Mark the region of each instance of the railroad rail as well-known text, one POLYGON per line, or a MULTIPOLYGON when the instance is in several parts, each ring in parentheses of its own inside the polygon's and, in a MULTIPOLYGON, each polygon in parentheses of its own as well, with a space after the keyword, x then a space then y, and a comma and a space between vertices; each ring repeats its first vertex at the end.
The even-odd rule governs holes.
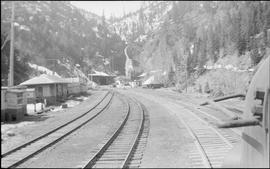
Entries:
POLYGON ((227 130, 218 128, 213 124, 222 122, 220 119, 210 114, 203 111, 196 109, 192 104, 176 101, 186 109, 188 109, 190 113, 186 113, 186 111, 182 112, 177 116, 186 127, 191 135, 195 140, 196 147, 190 147, 190 158, 192 162, 192 167, 199 167, 203 166, 212 168, 221 167, 224 161, 224 159, 228 153, 233 147, 235 145, 240 141, 241 137, 239 131, 234 131, 230 129, 227 130))
POLYGON ((143 131, 142 131, 140 136, 139 137, 138 143, 136 144, 134 149, 135 149, 131 156, 130 161, 128 163, 128 168, 139 168, 141 163, 141 161, 143 157, 144 151, 146 146, 149 133, 150 128, 150 124, 149 113, 143 104, 141 104, 141 106, 144 112, 145 117, 144 118, 144 122, 143 131))
POLYGON ((114 93, 109 91, 98 103, 89 110, 81 115, 58 127, 30 141, 11 150, 1 155, 1 167, 6 168, 14 168, 28 160, 37 154, 38 154, 44 150, 58 142, 64 138, 77 130, 92 120, 96 117, 102 112, 108 108, 111 103, 114 93), (95 113, 90 113, 90 112, 94 112, 95 113))
POLYGON ((187 109, 191 110, 193 113, 201 119, 207 121, 208 123, 213 125, 213 127, 221 133, 223 133, 226 138, 231 141, 232 144, 239 141, 241 136, 241 131, 237 129, 229 129, 223 130, 225 129, 219 129, 217 125, 223 123, 223 120, 229 120, 227 115, 226 114, 213 112, 207 112, 194 107, 197 107, 197 105, 188 103, 185 103, 181 101, 177 101, 177 103, 178 103, 187 109))
POLYGON ((144 130, 146 125, 145 124, 145 110, 138 101, 132 99, 125 96, 126 99, 124 100, 121 98, 125 103, 126 107, 126 113, 122 120, 118 123, 121 123, 107 133, 107 135, 104 140, 98 147, 98 148, 91 152, 91 158, 81 167, 84 168, 126 168, 130 166, 134 166, 134 165, 138 166, 140 162, 138 162, 141 158, 144 146, 146 145, 147 130, 144 130), (134 156, 134 152, 138 152, 139 151, 141 155, 139 159, 134 156), (131 160, 137 160, 135 163, 131 160))

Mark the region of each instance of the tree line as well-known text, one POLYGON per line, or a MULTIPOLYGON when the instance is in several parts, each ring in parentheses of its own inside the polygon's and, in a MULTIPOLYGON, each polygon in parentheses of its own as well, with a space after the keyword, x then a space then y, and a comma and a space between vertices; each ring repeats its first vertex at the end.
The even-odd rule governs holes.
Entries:
POLYGON ((270 27, 270 3, 267 1, 215 1, 193 2, 182 1, 177 2, 175 1, 167 19, 171 24, 171 25, 178 36, 184 43, 185 54, 188 56, 187 67, 189 73, 193 71, 196 66, 202 67, 209 59, 214 63, 216 62, 218 58, 226 56, 228 54, 232 54, 236 52, 238 56, 243 55, 247 52, 250 52, 253 63, 255 66, 265 55, 266 51, 266 47, 269 47, 269 42, 268 35, 270 27))

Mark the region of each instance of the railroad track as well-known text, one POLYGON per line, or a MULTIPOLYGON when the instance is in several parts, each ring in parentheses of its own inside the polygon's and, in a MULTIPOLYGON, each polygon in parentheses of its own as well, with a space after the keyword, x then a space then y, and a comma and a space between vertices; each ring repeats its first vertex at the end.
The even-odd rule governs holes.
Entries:
POLYGON ((220 129, 213 125, 217 122, 220 122, 220 119, 214 116, 203 111, 199 110, 195 108, 190 104, 177 101, 177 103, 182 105, 184 108, 189 110, 188 113, 185 111, 180 112, 179 116, 177 116, 182 122, 184 124, 195 141, 196 147, 190 147, 189 156, 192 162, 192 167, 202 167, 202 166, 206 167, 215 168, 222 167, 223 161, 228 152, 232 149, 235 144, 239 142, 241 138, 240 133, 234 131, 230 129, 220 129))
POLYGON ((218 113, 210 111, 207 112, 203 110, 198 109, 196 105, 188 103, 185 103, 181 101, 177 101, 177 103, 190 110, 195 114, 202 119, 206 121, 210 124, 217 130, 221 133, 225 133, 223 135, 233 144, 238 142, 240 139, 241 135, 241 131, 238 129, 232 128, 231 130, 230 128, 224 129, 220 129, 216 127, 216 123, 220 123, 223 122, 224 119, 228 119, 228 115, 227 117, 224 113, 218 113))
POLYGON ((126 114, 116 127, 111 129, 107 134, 102 143, 98 145, 96 149, 91 152, 89 160, 84 163, 80 168, 126 168, 135 166, 139 166, 142 156, 148 133, 149 123, 145 123, 145 108, 137 101, 130 98, 125 98, 125 101, 122 96, 122 99, 125 103, 126 114))
POLYGON ((131 156, 131 158, 129 162, 127 167, 130 168, 139 168, 141 163, 141 162, 144 152, 146 146, 149 133, 150 127, 150 123, 149 114, 147 110, 143 104, 141 104, 142 108, 144 112, 145 117, 144 120, 143 129, 140 136, 139 137, 138 143, 136 144, 134 149, 135 149, 131 156))
POLYGON ((60 126, 42 135, 37 138, 30 141, 11 150, 1 155, 1 167, 4 168, 13 168, 18 166, 49 147, 53 145, 83 126, 92 120, 96 117, 102 112, 109 107, 110 104, 114 94, 113 92, 108 92, 96 105, 86 112, 79 116, 60 126), (90 113, 90 112, 94 112, 95 113, 90 113))
MULTIPOLYGON (((220 110, 212 111, 213 108, 202 107, 190 102, 190 101, 185 99, 185 101, 179 100, 179 98, 173 96, 173 98, 169 97, 166 98, 172 99, 185 108, 188 109, 198 116, 202 119, 207 121, 208 123, 213 125, 214 128, 216 124, 216 123, 220 123, 224 121, 222 120, 227 120, 230 118, 225 113, 218 111, 220 110)), ((227 137, 233 143, 234 143, 239 141, 241 136, 241 132, 240 130, 235 128, 229 129, 216 129, 223 133, 224 133, 225 137, 227 137), (235 138, 237 139, 234 139, 235 138)))

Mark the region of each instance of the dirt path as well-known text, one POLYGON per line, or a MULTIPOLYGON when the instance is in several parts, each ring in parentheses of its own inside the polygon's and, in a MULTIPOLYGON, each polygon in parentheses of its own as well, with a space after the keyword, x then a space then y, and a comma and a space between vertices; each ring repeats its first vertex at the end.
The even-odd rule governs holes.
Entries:
POLYGON ((110 128, 111 128, 120 121, 121 117, 125 113, 123 109, 123 105, 119 98, 114 97, 110 105, 107 109, 94 119, 78 130, 54 145, 43 152, 37 155, 33 158, 19 166, 19 168, 33 168, 31 167, 38 168, 78 168, 91 158, 91 154, 90 152, 95 150, 102 141, 110 128))
MULTIPOLYGON (((134 97, 144 104, 147 109, 149 113, 150 121, 150 128, 148 140, 143 157, 142 162, 140 167, 145 168, 149 167, 153 168, 160 167, 171 168, 178 167, 176 168, 188 167, 200 167, 205 168, 205 163, 194 162, 191 161, 194 151, 198 151, 195 147, 195 140, 190 134, 185 126, 181 121, 181 113, 190 113, 190 111, 182 107, 177 101, 180 100, 187 103, 192 103, 198 106, 201 102, 205 101, 205 97, 199 96, 181 94, 171 91, 164 90, 140 89, 135 89, 123 90, 119 89, 118 91, 127 95, 134 97)), ((211 112, 213 114, 222 112, 206 107, 201 109, 207 112, 211 112)))

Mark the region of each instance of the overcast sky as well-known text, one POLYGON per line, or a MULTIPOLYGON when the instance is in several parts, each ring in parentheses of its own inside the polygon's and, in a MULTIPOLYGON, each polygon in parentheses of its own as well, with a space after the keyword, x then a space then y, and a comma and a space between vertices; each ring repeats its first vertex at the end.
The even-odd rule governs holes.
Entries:
POLYGON ((112 13, 116 17, 118 17, 123 16, 124 10, 126 14, 137 10, 140 8, 140 3, 141 5, 142 1, 71 1, 71 3, 75 6, 86 10, 94 13, 100 16, 102 16, 103 10, 104 8, 104 13, 106 18, 107 18, 108 20, 112 13))

